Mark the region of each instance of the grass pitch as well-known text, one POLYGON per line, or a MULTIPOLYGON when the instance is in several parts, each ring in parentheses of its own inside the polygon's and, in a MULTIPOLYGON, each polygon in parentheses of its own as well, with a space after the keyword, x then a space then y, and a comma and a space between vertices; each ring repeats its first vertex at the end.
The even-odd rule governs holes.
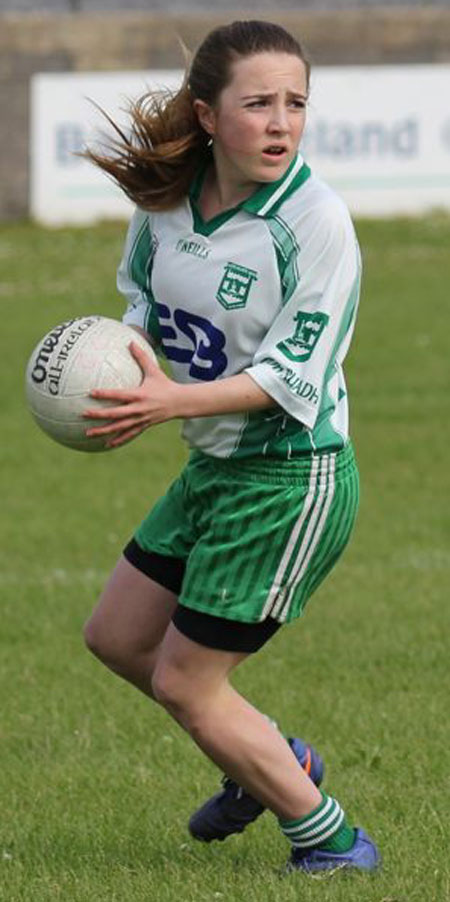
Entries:
POLYGON ((122 306, 113 285, 124 232, 122 224, 52 232, 22 224, 0 228, 2 325, 1 560, 1 639, 0 899, 5 902, 243 902, 423 902, 447 902, 450 898, 448 851, 449 727, 448 711, 449 543, 450 527, 448 447, 449 218, 437 216, 418 221, 362 222, 357 226, 365 260, 365 282, 359 322, 347 369, 351 400, 352 431, 361 467, 363 504, 352 542, 339 566, 312 600, 304 620, 282 630, 262 652, 244 664, 234 683, 261 709, 277 719, 283 730, 310 737, 327 762, 326 788, 340 799, 353 822, 363 825, 379 842, 385 864, 377 876, 341 875, 325 880, 281 876, 288 849, 272 815, 266 814, 242 836, 211 846, 198 845, 187 835, 186 822, 192 810, 217 787, 217 772, 166 714, 101 667, 84 649, 79 633, 106 576, 137 522, 179 469, 185 457, 175 423, 156 428, 126 448, 106 455, 85 455, 57 446, 36 429, 23 401, 23 373, 29 352, 48 328, 70 316, 95 312, 120 318, 122 306))

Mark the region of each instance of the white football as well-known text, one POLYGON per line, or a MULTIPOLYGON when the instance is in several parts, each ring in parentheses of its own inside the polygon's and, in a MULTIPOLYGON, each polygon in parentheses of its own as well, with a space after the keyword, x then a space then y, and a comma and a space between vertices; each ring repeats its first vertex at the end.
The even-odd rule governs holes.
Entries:
POLYGON ((56 326, 41 339, 31 355, 26 370, 26 398, 33 417, 42 430, 54 440, 73 449, 91 452, 107 450, 105 444, 111 437, 86 437, 86 429, 106 421, 83 419, 82 412, 89 408, 113 406, 115 402, 90 398, 89 393, 94 389, 125 389, 137 387, 141 384, 143 376, 141 369, 129 350, 129 345, 132 340, 146 351, 152 361, 156 363, 156 357, 149 343, 134 329, 118 321, 98 315, 73 318, 56 326))

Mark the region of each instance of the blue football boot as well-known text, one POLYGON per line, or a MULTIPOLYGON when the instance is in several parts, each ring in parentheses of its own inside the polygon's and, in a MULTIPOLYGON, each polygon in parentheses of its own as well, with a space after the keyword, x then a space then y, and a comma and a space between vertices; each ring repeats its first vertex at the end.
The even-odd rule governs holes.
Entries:
POLYGON ((339 853, 333 852, 318 848, 302 849, 294 847, 287 865, 287 872, 299 870, 309 874, 315 874, 319 872, 332 872, 345 869, 354 869, 368 871, 374 870, 380 863, 380 856, 377 848, 368 835, 358 827, 355 831, 354 845, 347 851, 339 853))
MULTIPOLYGON (((207 842, 214 840, 223 841, 226 837, 235 833, 241 833, 245 828, 262 814, 265 809, 263 805, 246 792, 236 782, 224 776, 222 780, 223 789, 208 800, 191 816, 189 823, 189 831, 195 839, 207 842)), ((298 738, 289 738, 288 741, 298 761, 314 783, 319 786, 323 778, 324 770, 323 761, 315 749, 298 738)))

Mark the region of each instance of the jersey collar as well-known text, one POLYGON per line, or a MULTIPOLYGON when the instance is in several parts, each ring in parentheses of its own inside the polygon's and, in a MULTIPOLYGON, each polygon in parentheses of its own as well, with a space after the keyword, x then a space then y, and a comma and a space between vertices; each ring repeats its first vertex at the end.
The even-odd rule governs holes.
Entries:
POLYGON ((299 153, 292 162, 284 175, 277 181, 262 185, 258 190, 242 203, 241 208, 246 210, 259 216, 264 217, 272 215, 279 206, 283 202, 307 180, 311 174, 311 170, 305 162, 299 153))
POLYGON ((225 211, 207 223, 203 223, 202 219, 198 210, 197 204, 209 160, 199 169, 193 181, 189 192, 189 196, 196 226, 196 231, 212 231, 241 210, 263 217, 273 215, 279 206, 310 177, 311 171, 309 167, 299 153, 293 160, 286 172, 279 180, 262 185, 247 199, 232 209, 225 211))

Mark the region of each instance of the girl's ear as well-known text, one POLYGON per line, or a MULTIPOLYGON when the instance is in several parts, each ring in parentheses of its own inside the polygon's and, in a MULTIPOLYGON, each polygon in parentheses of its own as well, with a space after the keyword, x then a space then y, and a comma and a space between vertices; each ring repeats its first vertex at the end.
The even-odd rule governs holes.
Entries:
POLYGON ((193 103, 193 107, 201 126, 207 134, 213 137, 215 133, 216 119, 214 111, 207 103, 197 98, 193 103))

